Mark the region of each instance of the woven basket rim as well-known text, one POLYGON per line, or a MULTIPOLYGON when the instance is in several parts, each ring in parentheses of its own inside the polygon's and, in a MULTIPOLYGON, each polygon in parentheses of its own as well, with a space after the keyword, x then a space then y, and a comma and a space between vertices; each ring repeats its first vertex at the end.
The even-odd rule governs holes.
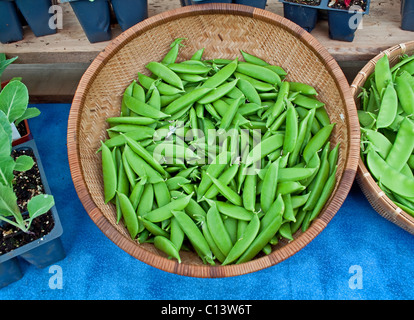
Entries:
POLYGON ((151 17, 141 22, 124 32, 116 38, 99 54, 86 71, 78 85, 69 115, 67 138, 67 144, 69 159, 69 164, 76 191, 85 209, 90 217, 105 235, 118 246, 132 256, 145 263, 161 270, 181 275, 204 278, 215 278, 236 276, 251 273, 274 265, 290 257, 308 244, 325 228, 344 202, 350 190, 356 174, 358 165, 360 136, 358 119, 354 100, 344 74, 337 63, 327 50, 310 34, 291 21, 274 13, 262 9, 236 4, 211 3, 182 7, 167 11, 151 17), (118 233, 115 228, 106 218, 94 202, 90 195, 83 175, 77 142, 77 130, 79 125, 82 106, 88 91, 87 84, 94 80, 105 64, 123 45, 153 27, 173 20, 201 14, 227 14, 242 15, 276 25, 294 35, 306 45, 324 63, 327 70, 334 80, 337 86, 348 115, 347 124, 349 131, 349 152, 346 158, 343 174, 338 182, 335 194, 326 205, 323 213, 314 221, 306 232, 299 235, 295 240, 270 254, 239 265, 218 266, 181 264, 145 250, 129 239, 118 233), (300 247, 291 246, 292 243, 303 243, 300 247))
MULTIPOLYGON (((358 183, 363 190, 365 192, 373 196, 377 199, 377 203, 384 212, 380 212, 376 209, 377 213, 412 234, 414 234, 414 217, 413 217, 395 204, 380 188, 375 181, 362 159, 361 157, 358 164, 357 177, 358 183), (389 213, 389 215, 383 213, 385 212, 389 213)), ((365 83, 365 82, 372 73, 378 60, 386 55, 390 58, 396 58, 408 52, 414 53, 414 41, 410 41, 404 43, 398 44, 381 52, 369 61, 358 73, 351 85, 351 92, 355 100, 357 109, 359 108, 359 99, 358 97, 361 91, 360 89, 365 83)))

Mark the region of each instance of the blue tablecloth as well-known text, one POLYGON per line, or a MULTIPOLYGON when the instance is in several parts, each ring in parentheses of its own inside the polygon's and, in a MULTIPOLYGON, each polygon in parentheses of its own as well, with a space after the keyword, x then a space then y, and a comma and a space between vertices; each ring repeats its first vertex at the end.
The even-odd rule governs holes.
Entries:
POLYGON ((120 299, 217 300, 241 300, 318 299, 363 300, 392 299, 397 300, 414 299, 414 236, 384 219, 373 210, 356 184, 352 188, 346 201, 327 227, 306 247, 290 258, 274 266, 258 272, 236 277, 216 279, 204 279, 179 276, 159 270, 137 260, 126 253, 109 240, 92 221, 84 209, 74 189, 68 164, 66 143, 67 123, 70 108, 70 104, 45 104, 36 106, 43 112, 40 116, 29 121, 32 132, 37 144, 64 230, 62 240, 68 257, 56 264, 61 270, 62 288, 54 288, 49 282, 57 269, 38 269, 26 263, 22 264, 24 275, 22 279, 0 290, 0 299, 59 299, 120 299))

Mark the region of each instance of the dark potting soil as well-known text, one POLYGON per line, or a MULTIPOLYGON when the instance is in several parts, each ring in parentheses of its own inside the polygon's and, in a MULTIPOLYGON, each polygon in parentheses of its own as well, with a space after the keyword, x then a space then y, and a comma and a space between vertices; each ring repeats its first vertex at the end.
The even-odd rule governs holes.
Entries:
MULTIPOLYGON (((54 222, 52 213, 49 211, 33 220, 31 227, 27 233, 7 223, 0 224, 0 255, 4 254, 47 235, 54 228, 54 222)), ((17 198, 17 202, 21 212, 25 212, 27 209, 27 203, 33 196, 45 193, 43 185, 41 181, 39 170, 32 150, 28 148, 26 148, 19 150, 13 150, 12 155, 15 158, 21 155, 27 155, 32 157, 35 163, 31 170, 24 172, 15 172, 14 190, 15 190, 17 198)))
POLYGON ((22 138, 24 136, 29 132, 27 132, 26 127, 24 123, 24 121, 21 121, 16 127, 22 138))

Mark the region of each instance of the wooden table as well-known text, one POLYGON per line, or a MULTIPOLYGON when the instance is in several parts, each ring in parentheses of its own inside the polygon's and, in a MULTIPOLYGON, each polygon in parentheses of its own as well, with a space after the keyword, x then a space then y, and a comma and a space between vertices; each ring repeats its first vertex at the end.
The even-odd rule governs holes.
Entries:
MULTIPOLYGON (((5 52, 9 57, 18 55, 20 59, 4 73, 3 79, 14 76, 21 76, 28 86, 31 94, 32 101, 45 101, 70 102, 76 89, 77 83, 90 62, 108 45, 109 41, 92 44, 88 41, 69 4, 62 4, 63 12, 63 28, 53 35, 36 38, 28 27, 24 32, 24 40, 6 45, 0 43, 0 52, 5 52)), ((350 82, 361 67, 370 59, 381 51, 400 43, 414 40, 414 33, 402 30, 400 26, 400 0, 371 0, 370 14, 364 17, 361 29, 357 30, 355 38, 353 42, 334 41, 329 38, 327 21, 319 21, 312 34, 320 43, 324 45, 341 66, 350 82)), ((149 0, 149 16, 180 7, 180 0, 149 0)), ((267 10, 283 16, 283 5, 277 0, 268 0, 267 10)), ((115 24, 112 29, 113 38, 121 33, 119 26, 115 24)))

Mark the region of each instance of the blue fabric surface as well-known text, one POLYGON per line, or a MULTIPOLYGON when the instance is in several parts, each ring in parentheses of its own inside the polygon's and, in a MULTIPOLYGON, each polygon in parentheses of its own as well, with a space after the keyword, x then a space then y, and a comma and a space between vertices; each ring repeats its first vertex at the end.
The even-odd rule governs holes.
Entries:
POLYGON ((247 300, 312 299, 341 300, 414 299, 414 236, 386 220, 374 211, 355 183, 346 201, 327 227, 306 247, 290 258, 274 266, 258 272, 236 277, 217 279, 207 279, 193 278, 171 274, 157 269, 135 259, 116 246, 99 230, 86 213, 74 189, 68 164, 66 143, 67 123, 70 108, 68 104, 35 105, 43 112, 40 116, 29 121, 30 126, 38 147, 64 230, 62 240, 68 257, 56 264, 62 269, 63 289, 51 289, 48 282, 54 274, 49 268, 38 269, 26 263, 22 264, 24 275, 21 280, 0 290, 0 300, 31 299, 143 299, 200 300, 208 299, 247 300), (353 280, 356 275, 362 275, 357 283, 353 280))

